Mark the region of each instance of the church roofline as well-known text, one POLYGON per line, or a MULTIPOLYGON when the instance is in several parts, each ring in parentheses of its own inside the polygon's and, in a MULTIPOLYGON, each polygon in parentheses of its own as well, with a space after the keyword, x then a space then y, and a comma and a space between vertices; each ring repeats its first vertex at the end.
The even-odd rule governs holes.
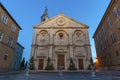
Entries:
POLYGON ((81 24, 89 28, 89 26, 78 21, 65 15, 61 13, 58 15, 62 15, 78 23, 79 24, 81 24))
POLYGON ((34 26, 34 28, 41 25, 46 23, 49 22, 49 21, 54 19, 60 15, 65 17, 81 25, 86 26, 86 28, 89 28, 89 26, 80 22, 77 21, 67 16, 62 13, 58 14, 58 15, 48 19, 48 20, 45 21, 40 23, 40 24, 34 26))

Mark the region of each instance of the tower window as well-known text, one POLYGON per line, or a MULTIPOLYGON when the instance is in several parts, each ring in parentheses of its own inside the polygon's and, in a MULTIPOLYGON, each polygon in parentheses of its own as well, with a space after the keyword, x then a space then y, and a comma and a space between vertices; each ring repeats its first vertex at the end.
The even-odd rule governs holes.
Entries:
POLYGON ((45 21, 45 18, 42 20, 45 21))

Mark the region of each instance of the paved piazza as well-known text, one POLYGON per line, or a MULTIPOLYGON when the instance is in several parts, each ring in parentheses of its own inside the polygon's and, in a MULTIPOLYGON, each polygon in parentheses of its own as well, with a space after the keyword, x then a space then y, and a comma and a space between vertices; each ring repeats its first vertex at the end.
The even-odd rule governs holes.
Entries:
POLYGON ((120 74, 119 74, 120 72, 111 72, 113 71, 109 72, 98 72, 96 73, 96 77, 91 77, 91 72, 86 71, 82 72, 84 71, 80 71, 78 72, 63 72, 63 74, 62 74, 59 72, 33 72, 29 74, 31 75, 27 76, 23 71, 22 73, 18 72, 0 73, 0 80, 120 80, 120 74))

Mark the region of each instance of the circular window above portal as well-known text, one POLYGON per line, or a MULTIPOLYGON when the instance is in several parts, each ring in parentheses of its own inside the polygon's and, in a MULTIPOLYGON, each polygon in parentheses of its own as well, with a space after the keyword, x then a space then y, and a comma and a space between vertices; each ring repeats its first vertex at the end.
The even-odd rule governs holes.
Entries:
POLYGON ((64 18, 61 17, 56 20, 57 25, 61 26, 65 25, 66 22, 64 18))

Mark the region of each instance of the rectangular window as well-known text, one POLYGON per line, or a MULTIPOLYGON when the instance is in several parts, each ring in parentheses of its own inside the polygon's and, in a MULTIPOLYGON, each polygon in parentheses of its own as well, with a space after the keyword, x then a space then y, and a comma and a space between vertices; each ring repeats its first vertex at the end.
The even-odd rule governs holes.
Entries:
POLYGON ((109 26, 110 27, 111 27, 113 23, 111 19, 108 18, 107 22, 109 26))
POLYGON ((119 31, 120 30, 120 26, 118 26, 119 31))
POLYGON ((115 7, 114 9, 114 13, 117 18, 120 16, 120 7, 115 7))
POLYGON ((11 47, 13 43, 13 39, 9 37, 7 42, 7 46, 10 47, 11 47))
POLYGON ((8 56, 9 55, 4 55, 4 60, 7 60, 8 56))
POLYGON ((116 55, 119 56, 118 50, 116 50, 116 55))
POLYGON ((1 18, 1 21, 5 24, 7 24, 8 20, 7 16, 3 14, 1 18))
POLYGON ((116 14, 118 18, 120 15, 120 5, 118 8, 117 6, 116 13, 116 14))
POLYGON ((108 48, 109 45, 109 40, 108 39, 106 40, 107 46, 108 48))
POLYGON ((112 43, 116 42, 116 37, 115 33, 111 33, 112 42, 114 42, 112 43))
POLYGON ((112 26, 113 23, 112 20, 109 20, 108 24, 109 22, 109 26, 112 26))
POLYGON ((2 41, 3 35, 2 31, 1 33, 0 31, 0 41, 2 41))
POLYGON ((16 28, 16 26, 12 24, 11 27, 11 31, 14 32, 15 32, 16 28))

